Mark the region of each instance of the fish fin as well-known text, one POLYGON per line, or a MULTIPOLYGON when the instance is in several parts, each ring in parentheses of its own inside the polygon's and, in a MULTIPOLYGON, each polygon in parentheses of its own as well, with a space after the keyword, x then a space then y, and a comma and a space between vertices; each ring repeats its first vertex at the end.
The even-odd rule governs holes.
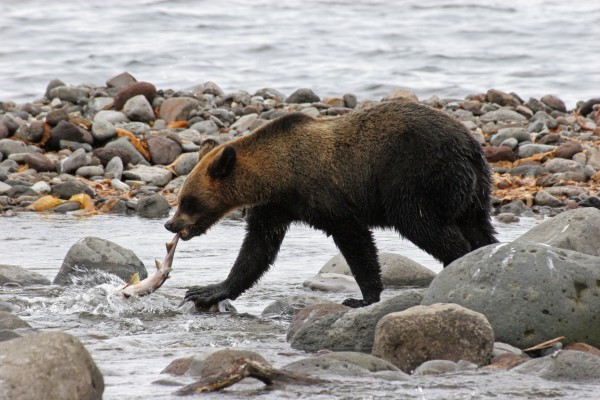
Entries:
POLYGON ((160 271, 161 266, 162 268, 162 263, 157 259, 155 259, 155 265, 158 271, 159 269, 160 271))
POLYGON ((137 272, 133 274, 130 280, 129 284, 132 285, 136 284, 140 282, 140 277, 139 272, 137 272))
POLYGON ((175 244, 171 242, 169 243, 165 243, 166 248, 167 252, 170 252, 172 248, 174 245, 175 244))

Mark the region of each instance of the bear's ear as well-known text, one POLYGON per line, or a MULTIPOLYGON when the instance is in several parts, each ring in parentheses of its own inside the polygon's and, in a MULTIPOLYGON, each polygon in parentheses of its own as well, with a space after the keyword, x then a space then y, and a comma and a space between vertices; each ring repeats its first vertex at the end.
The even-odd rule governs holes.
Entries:
POLYGON ((215 158, 215 159, 209 167, 208 172, 209 176, 213 179, 218 179, 223 178, 229 175, 233 169, 235 165, 236 161, 236 153, 235 149, 231 146, 226 146, 215 158))
POLYGON ((216 141, 212 139, 208 139, 203 142, 202 143, 198 151, 198 162, 209 152, 213 149, 219 145, 220 144, 216 141))

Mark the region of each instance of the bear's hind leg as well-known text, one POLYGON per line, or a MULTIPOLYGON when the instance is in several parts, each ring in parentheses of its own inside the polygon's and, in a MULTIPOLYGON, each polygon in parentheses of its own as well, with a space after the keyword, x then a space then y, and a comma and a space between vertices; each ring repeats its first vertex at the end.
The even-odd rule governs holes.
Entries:
POLYGON ((334 241, 346 260, 363 296, 363 300, 350 298, 345 300, 343 304, 354 308, 366 306, 379 301, 383 286, 381 278, 381 270, 377 255, 377 251, 372 234, 367 228, 357 224, 339 224, 333 232, 327 231, 332 236, 334 241))

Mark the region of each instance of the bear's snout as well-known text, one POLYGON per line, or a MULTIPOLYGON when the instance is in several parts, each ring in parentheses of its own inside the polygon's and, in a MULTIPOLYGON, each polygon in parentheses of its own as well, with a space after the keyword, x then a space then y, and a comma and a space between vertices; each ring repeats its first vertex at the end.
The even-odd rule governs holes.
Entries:
POLYGON ((178 232, 173 226, 174 224, 172 219, 170 220, 168 220, 164 225, 165 228, 169 231, 174 233, 178 233, 178 232))

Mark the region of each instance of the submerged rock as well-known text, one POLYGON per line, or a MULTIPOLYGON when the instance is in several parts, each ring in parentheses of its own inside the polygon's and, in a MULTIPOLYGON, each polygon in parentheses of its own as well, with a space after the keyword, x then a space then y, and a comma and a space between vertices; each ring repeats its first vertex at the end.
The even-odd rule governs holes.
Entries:
POLYGON ((48 285, 52 282, 42 275, 35 272, 29 271, 19 266, 11 265, 6 265, 0 264, 0 286, 9 283, 16 283, 21 286, 38 285, 48 285))

